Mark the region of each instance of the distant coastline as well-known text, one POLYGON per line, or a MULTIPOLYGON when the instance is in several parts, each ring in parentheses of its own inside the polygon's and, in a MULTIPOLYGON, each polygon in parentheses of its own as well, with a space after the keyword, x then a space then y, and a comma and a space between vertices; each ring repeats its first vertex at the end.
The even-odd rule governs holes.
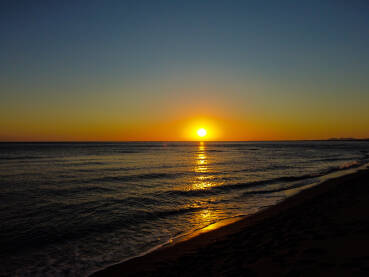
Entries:
POLYGON ((369 141, 369 138, 328 138, 330 139, 326 139, 329 141, 369 141))

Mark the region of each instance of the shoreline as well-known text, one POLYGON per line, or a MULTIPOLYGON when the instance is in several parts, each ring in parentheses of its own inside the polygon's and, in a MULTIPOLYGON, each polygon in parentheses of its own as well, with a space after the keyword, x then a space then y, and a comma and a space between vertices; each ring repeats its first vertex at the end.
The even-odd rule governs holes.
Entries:
MULTIPOLYGON (((184 258, 205 250, 211 246, 221 243, 227 244, 227 239, 231 236, 236 236, 245 231, 265 222, 269 221, 285 212, 302 205, 307 201, 313 200, 315 196, 319 196, 355 177, 365 174, 369 176, 369 171, 367 165, 363 165, 352 171, 352 169, 344 170, 340 172, 334 172, 332 177, 324 176, 320 181, 315 184, 311 185, 299 192, 272 206, 262 210, 254 214, 233 219, 234 222, 223 223, 220 227, 216 225, 222 222, 223 220, 187 235, 181 235, 182 239, 174 239, 174 243, 168 242, 151 249, 140 255, 128 259, 95 272, 89 276, 118 276, 122 275, 129 276, 136 276, 162 274, 166 272, 162 265, 164 264, 172 266, 181 265, 180 261, 184 258)), ((183 271, 181 275, 185 276, 191 273, 183 271)), ((369 181, 369 177, 365 180, 369 181)))
MULTIPOLYGON (((254 213, 246 215, 244 214, 237 215, 232 217, 224 218, 218 221, 197 229, 192 230, 189 232, 181 234, 171 238, 165 242, 159 244, 149 249, 138 254, 124 259, 119 262, 110 265, 98 270, 92 272, 89 276, 110 267, 127 262, 130 260, 141 257, 166 247, 173 246, 178 243, 186 241, 201 234, 203 234, 216 229, 224 227, 228 225, 245 219, 251 216, 261 212, 266 209, 272 208, 280 203, 280 202, 273 205, 265 207, 254 213)), ((355 173, 358 171, 367 167, 369 168, 369 163, 365 163, 363 164, 354 164, 349 166, 349 167, 327 173, 327 174, 317 177, 319 180, 310 184, 305 185, 302 188, 292 189, 289 191, 298 190, 297 192, 292 192, 292 194, 281 201, 282 202, 294 195, 303 192, 303 191, 312 187, 317 186, 326 181, 332 179, 355 173)))

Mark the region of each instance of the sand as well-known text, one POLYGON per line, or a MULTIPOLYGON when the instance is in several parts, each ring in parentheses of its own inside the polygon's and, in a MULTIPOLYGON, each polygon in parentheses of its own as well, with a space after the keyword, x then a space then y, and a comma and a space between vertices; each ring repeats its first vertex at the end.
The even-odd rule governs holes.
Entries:
POLYGON ((170 246, 162 248, 143 256, 115 265, 93 274, 93 276, 369 276, 369 169, 327 181, 291 197, 277 205, 234 223, 170 246))

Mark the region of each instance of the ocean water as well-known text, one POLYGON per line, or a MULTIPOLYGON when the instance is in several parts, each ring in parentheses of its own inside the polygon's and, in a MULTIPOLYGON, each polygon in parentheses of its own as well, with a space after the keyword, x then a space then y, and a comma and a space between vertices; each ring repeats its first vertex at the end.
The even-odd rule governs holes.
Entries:
POLYGON ((289 196, 317 182, 328 173, 359 166, 369 161, 369 141, 319 141, 312 142, 171 142, 103 143, 0 143, 0 275, 55 275, 83 276, 105 267, 149 250, 178 236, 189 233, 221 220, 242 215, 248 215, 275 204, 289 196))

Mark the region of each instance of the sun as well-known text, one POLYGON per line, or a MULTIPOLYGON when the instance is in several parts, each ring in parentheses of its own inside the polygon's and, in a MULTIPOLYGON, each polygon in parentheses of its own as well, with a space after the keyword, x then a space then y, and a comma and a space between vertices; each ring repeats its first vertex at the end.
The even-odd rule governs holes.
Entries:
POLYGON ((198 136, 203 137, 205 137, 207 133, 207 131, 203 128, 201 128, 197 130, 197 132, 198 136))

